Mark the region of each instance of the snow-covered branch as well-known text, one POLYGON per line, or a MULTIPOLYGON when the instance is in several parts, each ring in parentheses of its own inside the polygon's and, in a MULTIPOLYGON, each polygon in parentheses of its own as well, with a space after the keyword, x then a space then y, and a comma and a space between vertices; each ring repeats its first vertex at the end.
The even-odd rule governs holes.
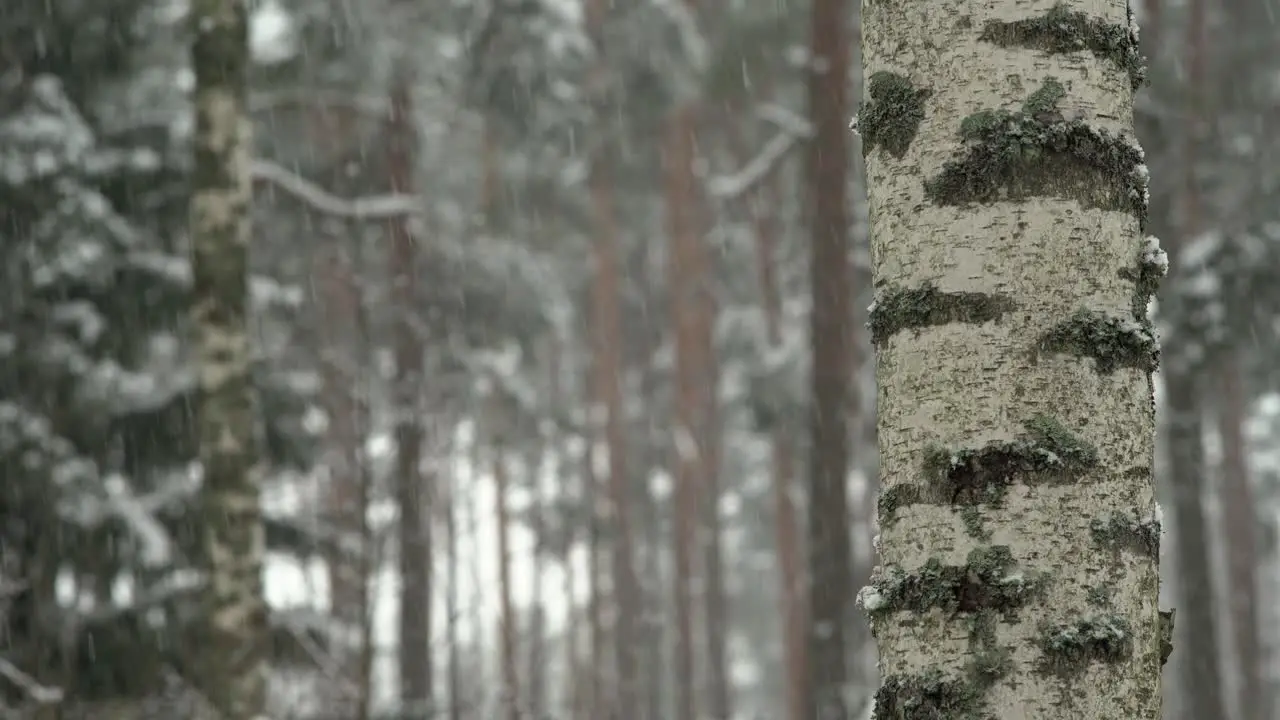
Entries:
POLYGON ((708 183, 708 191, 714 196, 721 199, 734 199, 740 197, 768 176, 797 144, 802 137, 788 131, 783 131, 769 140, 761 150, 744 166, 736 172, 731 174, 712 178, 708 183))
POLYGON ((0 677, 4 677, 8 681, 22 690, 25 695, 38 705, 52 705, 61 702, 64 694, 60 688, 52 687, 43 685, 33 677, 24 672, 10 661, 0 658, 0 677))
POLYGON ((257 159, 252 162, 251 171, 255 185, 264 185, 279 189, 315 211, 338 217, 360 220, 383 220, 418 214, 421 210, 421 202, 416 196, 396 194, 363 197, 350 199, 337 196, 306 180, 297 174, 273 162, 257 159))
POLYGON ((755 112, 758 117, 801 138, 810 138, 814 132, 812 123, 800 114, 778 103, 770 103, 761 104, 755 112))

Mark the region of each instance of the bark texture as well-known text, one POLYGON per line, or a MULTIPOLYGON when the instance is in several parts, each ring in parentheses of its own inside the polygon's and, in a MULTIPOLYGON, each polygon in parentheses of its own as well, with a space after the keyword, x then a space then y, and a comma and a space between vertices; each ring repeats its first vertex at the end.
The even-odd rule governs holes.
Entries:
POLYGON ((226 720, 256 720, 265 714, 267 671, 267 618, 262 575, 265 544, 260 504, 261 470, 255 438, 258 419, 251 378, 248 315, 248 255, 251 232, 250 127, 246 112, 249 55, 247 6, 238 0, 197 0, 191 7, 196 122, 194 169, 190 214, 194 292, 193 311, 200 399, 197 411, 199 454, 204 473, 198 516, 203 566, 209 577, 192 657, 193 677, 226 720))
POLYGON ((876 697, 876 718, 1159 719, 1160 670, 1168 645, 1157 603, 1160 526, 1153 488, 1154 420, 1152 376, 1158 353, 1145 308, 1164 269, 1164 255, 1143 237, 1146 208, 1146 170, 1132 130, 1132 93, 1141 76, 1132 21, 1123 4, 972 3, 950 0, 922 5, 866 1, 863 8, 866 97, 857 121, 867 155, 875 303, 868 323, 877 352, 881 565, 858 599, 871 617, 884 679, 876 697))

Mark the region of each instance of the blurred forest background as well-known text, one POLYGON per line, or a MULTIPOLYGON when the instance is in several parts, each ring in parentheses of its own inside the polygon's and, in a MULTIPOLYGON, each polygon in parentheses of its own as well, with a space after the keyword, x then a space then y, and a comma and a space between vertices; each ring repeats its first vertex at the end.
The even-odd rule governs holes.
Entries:
MULTIPOLYGON (((871 300, 860 145, 847 126, 862 95, 856 5, 846 0, 630 0, 254 0, 251 110, 256 144, 252 292, 263 445, 271 465, 266 494, 273 718, 674 718, 801 719, 804 694, 836 668, 852 708, 866 707, 877 683, 870 633, 851 599, 875 563, 874 383, 864 312, 871 300), (846 607, 841 619, 811 616, 807 587, 846 607), (811 635, 849 660, 808 662, 811 635), (823 484, 817 466, 843 468, 844 486, 823 484), (823 411, 839 437, 810 432, 823 411)), ((203 581, 191 568, 189 512, 201 481, 191 417, 187 204, 191 163, 190 34, 183 0, 7 0, 0 20, 0 717, 183 717, 183 628, 203 581)), ((1138 11, 1151 82, 1138 95, 1136 120, 1152 174, 1152 225, 1175 266, 1155 309, 1167 351, 1161 405, 1165 604, 1179 608, 1175 653, 1166 670, 1167 718, 1182 718, 1188 692, 1216 692, 1234 720, 1280 718, 1280 90, 1280 7, 1261 0, 1148 0, 1138 11), (1186 672, 1185 658, 1209 655, 1212 672, 1186 672)))

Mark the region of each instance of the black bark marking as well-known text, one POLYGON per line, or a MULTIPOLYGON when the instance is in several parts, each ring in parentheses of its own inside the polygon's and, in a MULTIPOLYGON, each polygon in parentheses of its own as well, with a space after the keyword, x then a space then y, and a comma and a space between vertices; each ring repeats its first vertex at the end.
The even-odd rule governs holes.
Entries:
POLYGON ((880 343, 900 331, 910 329, 914 330, 953 323, 978 324, 995 321, 1016 308, 1014 301, 1008 295, 973 292, 943 292, 930 282, 919 288, 890 288, 882 292, 869 312, 870 318, 868 323, 873 343, 880 343))
POLYGON ((1123 367, 1135 368, 1150 373, 1155 371, 1159 362, 1159 345, 1148 322, 1117 318, 1097 311, 1079 310, 1069 319, 1054 326, 1042 336, 1037 345, 1037 352, 1068 355, 1093 359, 1097 373, 1108 375, 1123 367))

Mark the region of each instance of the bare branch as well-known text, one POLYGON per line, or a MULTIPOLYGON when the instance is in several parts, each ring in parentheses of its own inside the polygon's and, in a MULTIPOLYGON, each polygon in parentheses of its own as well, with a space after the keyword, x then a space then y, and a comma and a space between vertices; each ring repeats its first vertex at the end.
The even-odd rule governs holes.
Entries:
POLYGON ((757 108, 756 114, 759 118, 771 123, 801 138, 808 138, 812 136, 814 131, 811 122, 801 115, 779 103, 764 103, 757 108))
POLYGON ((59 703, 63 700, 64 694, 60 688, 51 687, 43 685, 33 677, 24 672, 11 662, 0 657, 0 675, 18 687, 34 702, 40 705, 51 705, 59 703))
POLYGON ((787 155, 798 143, 801 137, 791 132, 784 131, 769 140, 756 156, 751 159, 744 167, 732 174, 713 178, 708 181, 708 192, 719 199, 734 199, 740 197, 770 175, 780 164, 787 155))
POLYGON ((250 111, 256 113, 286 110, 313 110, 320 109, 341 110, 374 117, 383 117, 387 111, 387 103, 382 99, 370 96, 354 95, 332 91, 312 90, 290 90, 265 93, 254 93, 250 99, 249 106, 250 111))
POLYGON ((279 189, 315 211, 338 217, 360 220, 385 220, 421 213, 421 205, 417 196, 397 194, 371 196, 349 199, 334 195, 278 164, 255 158, 250 168, 255 185, 263 185, 279 189))

